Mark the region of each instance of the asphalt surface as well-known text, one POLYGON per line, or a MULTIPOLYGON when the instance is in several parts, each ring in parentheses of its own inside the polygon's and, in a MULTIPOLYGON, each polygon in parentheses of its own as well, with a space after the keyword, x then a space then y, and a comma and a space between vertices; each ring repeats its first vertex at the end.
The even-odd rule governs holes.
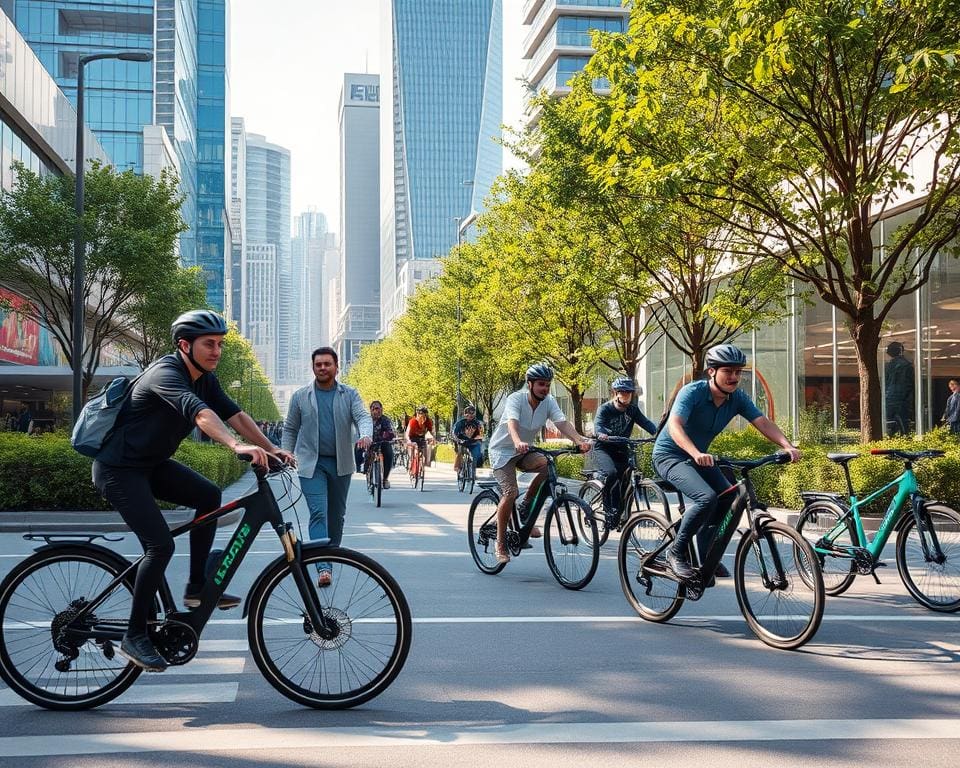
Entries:
MULTIPOLYGON (((799 652, 775 651, 756 640, 739 613, 731 580, 724 579, 698 602, 686 602, 676 619, 664 625, 642 622, 626 604, 618 582, 614 540, 605 547, 594 582, 578 593, 561 588, 549 573, 539 541, 496 576, 483 575, 472 562, 465 537, 468 497, 457 493, 448 467, 428 468, 425 492, 411 490, 400 469, 379 510, 367 498, 359 475, 352 486, 344 544, 377 558, 399 580, 416 621, 410 656, 398 680, 378 698, 354 710, 323 712, 303 708, 282 697, 261 677, 246 647, 246 624, 238 610, 217 613, 204 632, 198 657, 186 666, 142 677, 119 699, 93 711, 73 713, 42 711, 0 688, 0 766, 187 766, 372 765, 473 766, 638 765, 845 766, 866 761, 884 765, 954 766, 960 741, 960 618, 925 611, 908 596, 893 566, 884 571, 881 585, 859 578, 847 597, 828 599, 825 619, 816 637, 799 652)), ((229 590, 243 595, 261 568, 280 554, 274 534, 262 531, 229 590)), ((16 532, 0 534, 0 576, 35 547, 16 532)), ((186 578, 187 549, 178 549, 168 573, 175 596, 186 578)), ((141 550, 128 535, 108 546, 132 558, 141 550)), ((218 547, 231 535, 227 527, 218 532, 218 547)), ((302 499, 295 510, 306 525, 302 499)))

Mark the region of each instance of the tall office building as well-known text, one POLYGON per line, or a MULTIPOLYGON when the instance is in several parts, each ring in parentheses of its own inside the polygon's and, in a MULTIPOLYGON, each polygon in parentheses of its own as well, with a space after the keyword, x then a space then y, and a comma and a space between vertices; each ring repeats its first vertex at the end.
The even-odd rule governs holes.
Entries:
MULTIPOLYGON (((527 61, 526 80, 534 86, 536 92, 546 92, 554 97, 569 93, 569 81, 576 74, 582 71, 594 53, 591 42, 591 30, 622 32, 627 28, 629 9, 619 0, 526 0, 523 10, 523 24, 529 28, 523 43, 523 56, 527 61)), ((603 87, 604 82, 597 82, 598 87, 603 87)), ((532 116, 533 121, 537 116, 536 111, 532 116)))
POLYGON ((388 333, 416 284, 439 270, 437 259, 447 254, 457 241, 458 220, 463 222, 472 211, 482 210, 483 201, 502 166, 502 151, 498 142, 502 113, 502 0, 461 0, 455 3, 438 0, 382 0, 383 37, 380 124, 381 128, 380 196, 381 202, 381 333, 388 333))
POLYGON ((269 380, 274 383, 277 379, 278 335, 277 324, 279 295, 277 280, 277 246, 272 243, 246 243, 244 250, 244 294, 246 324, 242 334, 251 342, 255 354, 269 380))
POLYGON ((299 275, 302 286, 302 316, 297 328, 297 349, 293 351, 294 360, 291 378, 308 379, 310 375, 310 352, 320 346, 330 344, 330 338, 325 334, 323 317, 328 310, 328 301, 325 295, 324 258, 328 226, 326 215, 314 209, 309 209, 294 218, 294 236, 291 242, 291 259, 294 273, 299 275))
MULTIPOLYGON (((276 383, 286 383, 289 377, 290 337, 294 326, 293 313, 300 313, 298 298, 292 295, 292 270, 290 256, 290 230, 291 224, 290 201, 290 153, 288 149, 268 142, 263 135, 246 133, 246 157, 245 170, 246 182, 244 255, 248 262, 252 253, 262 262, 267 253, 258 246, 273 246, 273 278, 276 297, 272 305, 274 316, 271 334, 275 344, 272 361, 260 358, 264 366, 274 373, 269 377, 276 383)), ((243 282, 244 300, 249 304, 254 291, 252 277, 248 274, 243 282)), ((243 333, 253 341, 252 329, 253 314, 248 314, 243 333)))
POLYGON ((342 303, 334 336, 334 346, 339 350, 341 370, 347 371, 359 352, 361 345, 376 340, 380 324, 379 170, 379 76, 368 74, 345 74, 340 99, 340 259, 340 291, 342 303))
POLYGON ((198 251, 202 214, 208 222, 215 197, 221 201, 219 213, 211 217, 221 229, 225 214, 225 191, 215 189, 216 180, 204 175, 206 207, 199 207, 198 153, 223 158, 224 147, 214 148, 217 137, 209 132, 202 136, 198 124, 199 88, 222 99, 226 93, 226 0, 3 0, 16 25, 60 87, 75 105, 79 59, 84 54, 121 51, 141 51, 154 53, 152 64, 107 59, 85 66, 85 118, 119 170, 152 171, 163 158, 164 142, 152 128, 144 137, 146 126, 162 126, 173 149, 184 201, 180 212, 189 229, 180 236, 180 260, 187 266, 200 265, 208 276, 208 299, 217 307, 223 307, 223 255, 221 246, 219 265, 198 251), (204 84, 198 87, 201 63, 199 56, 204 56, 204 84))
POLYGON ((244 118, 232 117, 231 122, 230 206, 230 261, 228 269, 230 291, 227 297, 228 319, 237 322, 243 333, 246 326, 243 314, 244 305, 243 298, 244 294, 243 287, 244 244, 246 237, 246 136, 244 118))

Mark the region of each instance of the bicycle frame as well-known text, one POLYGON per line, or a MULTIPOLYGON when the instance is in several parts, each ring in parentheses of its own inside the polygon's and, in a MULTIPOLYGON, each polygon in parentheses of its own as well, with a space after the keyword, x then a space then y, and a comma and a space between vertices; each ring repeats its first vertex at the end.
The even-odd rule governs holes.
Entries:
MULTIPOLYGON (((299 565, 302 545, 293 530, 292 524, 284 521, 280 509, 267 481, 267 471, 260 467, 254 467, 258 482, 257 490, 253 493, 224 505, 170 531, 175 538, 204 525, 209 525, 230 512, 242 508, 244 514, 221 558, 217 568, 206 581, 200 595, 200 606, 191 610, 179 612, 165 577, 159 590, 160 602, 167 620, 173 620, 190 627, 198 638, 262 527, 269 523, 280 539, 287 561, 299 565)), ((99 625, 82 629, 76 625, 87 615, 108 599, 115 587, 137 568, 145 556, 141 556, 113 580, 75 616, 67 631, 80 641, 91 639, 121 641, 126 628, 115 624, 99 625)), ((321 636, 333 636, 334 629, 323 614, 305 569, 301 566, 290 570, 304 600, 310 621, 321 636)), ((245 605, 243 613, 248 613, 245 605)))

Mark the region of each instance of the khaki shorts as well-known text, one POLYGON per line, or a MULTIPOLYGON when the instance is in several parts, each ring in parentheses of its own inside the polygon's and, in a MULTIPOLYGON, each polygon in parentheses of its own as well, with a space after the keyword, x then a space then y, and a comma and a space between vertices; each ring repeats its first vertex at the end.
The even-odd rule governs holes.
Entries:
POLYGON ((503 496, 512 495, 516 497, 519 493, 517 478, 517 470, 524 471, 532 471, 535 467, 540 454, 532 454, 528 453, 515 456, 501 467, 493 470, 493 477, 498 483, 503 496))

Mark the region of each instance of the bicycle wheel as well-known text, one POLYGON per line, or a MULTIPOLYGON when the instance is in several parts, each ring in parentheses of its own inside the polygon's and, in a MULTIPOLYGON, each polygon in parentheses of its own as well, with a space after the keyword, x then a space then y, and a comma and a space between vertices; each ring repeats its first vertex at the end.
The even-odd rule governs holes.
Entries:
POLYGON ((467 480, 467 491, 468 495, 472 495, 476 479, 476 464, 471 458, 467 465, 469 470, 467 480))
POLYGON ((426 463, 424 455, 420 455, 417 462, 418 466, 418 477, 419 485, 421 492, 424 491, 424 487, 425 469, 426 463))
POLYGON ((608 539, 610 531, 607 527, 603 503, 603 484, 597 480, 590 480, 581 485, 579 492, 579 498, 583 500, 589 508, 589 513, 584 516, 579 516, 577 520, 578 530, 585 540, 591 539, 587 534, 590 527, 589 523, 592 518, 597 531, 597 544, 602 547, 608 539))
POLYGON ((461 463, 457 473, 457 486, 459 492, 464 492, 467 480, 467 474, 466 459, 461 457, 461 463))
POLYGON ((641 479, 628 498, 628 516, 641 512, 651 512, 659 515, 669 523, 672 519, 670 505, 665 493, 656 482, 647 478, 641 479))
POLYGON ((783 523, 771 521, 763 525, 759 535, 751 530, 744 534, 736 551, 734 579, 738 604, 751 630, 763 642, 777 649, 797 649, 814 637, 822 619, 825 599, 824 587, 816 555, 809 543, 794 529, 783 523))
MULTIPOLYGON (((65 544, 42 550, 17 565, 0 584, 0 676, 9 687, 26 700, 45 708, 57 710, 80 710, 95 707, 116 698, 134 683, 142 670, 122 657, 112 642, 77 641, 64 631, 72 619, 87 602, 101 593, 130 563, 118 555, 102 548, 79 544, 65 544)), ((132 599, 133 577, 129 574, 82 623, 82 628, 109 625, 125 630, 129 618, 132 599)))
POLYGON ((415 489, 419 480, 418 463, 418 454, 415 453, 409 460, 408 471, 408 476, 412 487, 415 489))
POLYGON ((497 561, 495 549, 497 530, 497 509, 499 502, 499 498, 492 490, 484 490, 474 498, 470 506, 467 523, 469 547, 474 561, 480 570, 488 574, 498 574, 506 565, 497 561))
POLYGON ((666 622, 680 610, 685 598, 685 590, 679 582, 662 576, 654 575, 642 568, 643 559, 662 545, 668 533, 669 524, 665 518, 653 512, 640 512, 629 520, 621 533, 618 554, 618 568, 621 587, 629 604, 644 619, 655 622, 666 622))
POLYGON ((567 589, 578 590, 588 585, 597 570, 600 548, 597 527, 590 508, 584 501, 570 494, 565 493, 558 496, 549 507, 544 524, 544 551, 549 568, 558 582, 567 589), (579 528, 584 519, 588 521, 582 533, 579 528))
POLYGON ((277 560, 259 580, 250 596, 248 635, 251 652, 260 671, 272 686, 285 696, 298 703, 320 709, 342 709, 359 705, 382 693, 400 673, 409 652, 412 630, 410 610, 402 591, 394 579, 379 563, 364 555, 345 548, 304 545, 302 552, 302 563, 306 573, 313 574, 320 561, 331 566, 333 581, 331 587, 315 590, 323 615, 334 622, 338 631, 333 638, 323 638, 312 627, 288 562, 284 559, 277 560))
POLYGON ((373 486, 372 491, 373 497, 376 507, 380 508, 382 501, 383 482, 382 475, 382 467, 381 458, 373 461, 372 471, 373 477, 373 486))
MULTIPOLYGON (((822 546, 818 548, 817 543, 837 526, 843 513, 839 507, 831 504, 814 502, 801 510, 796 529, 811 545, 816 553, 824 584, 825 594, 832 596, 842 595, 852 585, 857 575, 857 571, 852 557, 847 557, 831 554, 829 547, 822 546)), ((858 539, 852 520, 848 519, 844 521, 843 531, 833 539, 835 549, 845 549, 853 546, 858 539)))
POLYGON ((960 609, 960 514, 950 508, 940 504, 925 504, 924 509, 922 534, 933 556, 932 535, 937 539, 942 556, 942 561, 933 560, 929 562, 925 558, 920 535, 912 514, 899 531, 897 542, 896 553, 897 565, 902 581, 913 598, 926 608, 940 612, 954 612, 960 609))

